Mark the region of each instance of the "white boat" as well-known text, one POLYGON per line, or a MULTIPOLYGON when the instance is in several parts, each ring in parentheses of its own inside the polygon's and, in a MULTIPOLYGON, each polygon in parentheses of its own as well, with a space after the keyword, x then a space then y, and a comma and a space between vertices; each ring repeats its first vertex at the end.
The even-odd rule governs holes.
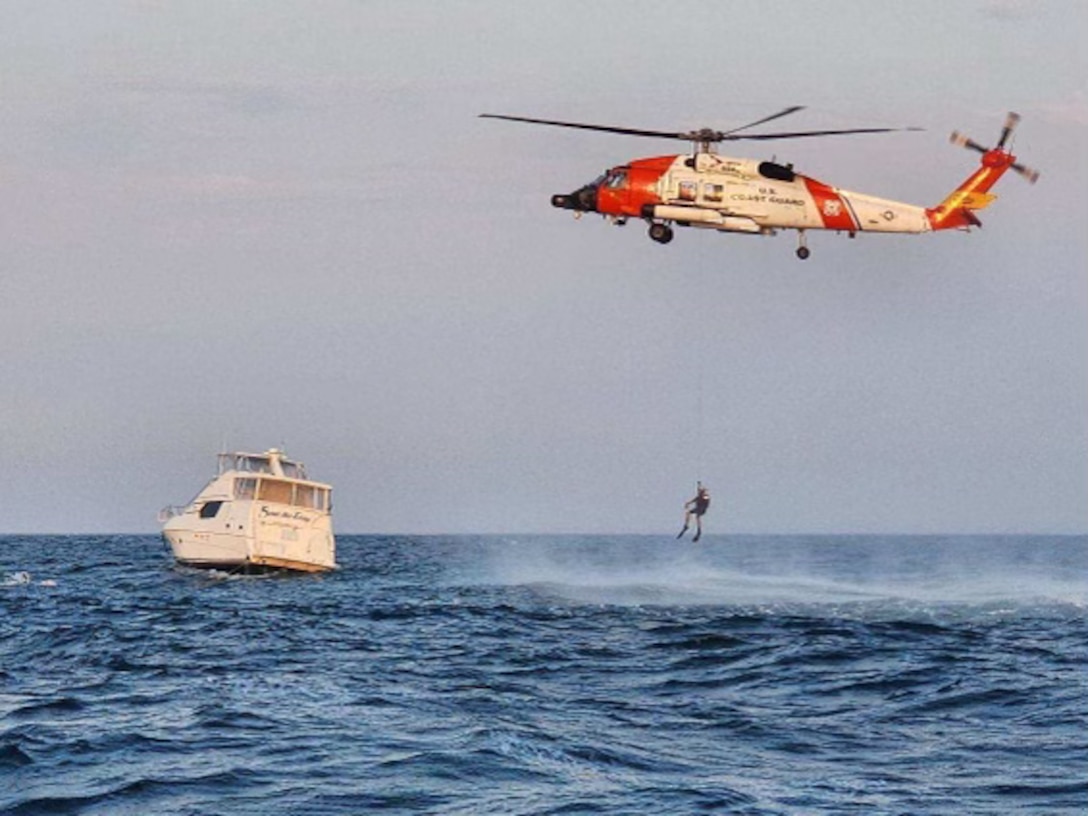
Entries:
POLYGON ((308 480, 304 465, 287 459, 281 450, 271 449, 262 454, 240 453, 219 453, 217 474, 187 506, 163 508, 159 515, 164 537, 178 562, 187 566, 228 570, 255 571, 280 569, 310 572, 321 572, 336 569, 335 546, 331 517, 331 485, 308 480))

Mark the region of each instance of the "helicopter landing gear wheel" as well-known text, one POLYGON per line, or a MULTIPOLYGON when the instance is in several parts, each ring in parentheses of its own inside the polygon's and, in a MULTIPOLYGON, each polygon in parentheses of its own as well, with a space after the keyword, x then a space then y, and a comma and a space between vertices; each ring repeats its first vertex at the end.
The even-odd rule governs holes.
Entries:
POLYGON ((674 235, 672 228, 666 224, 660 223, 651 223, 648 232, 649 237, 656 242, 663 244, 667 244, 673 239, 674 235))
POLYGON ((796 254, 799 259, 804 260, 810 256, 810 251, 807 247, 805 234, 803 230, 799 230, 798 235, 799 245, 796 251, 796 254))

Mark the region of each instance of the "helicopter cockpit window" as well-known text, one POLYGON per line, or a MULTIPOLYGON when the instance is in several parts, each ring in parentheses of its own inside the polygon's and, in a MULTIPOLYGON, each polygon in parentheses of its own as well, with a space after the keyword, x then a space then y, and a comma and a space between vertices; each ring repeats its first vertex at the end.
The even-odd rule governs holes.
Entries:
POLYGON ((606 177, 605 182, 605 186, 612 189, 620 189, 626 187, 627 178, 627 174, 626 170, 612 170, 606 177))

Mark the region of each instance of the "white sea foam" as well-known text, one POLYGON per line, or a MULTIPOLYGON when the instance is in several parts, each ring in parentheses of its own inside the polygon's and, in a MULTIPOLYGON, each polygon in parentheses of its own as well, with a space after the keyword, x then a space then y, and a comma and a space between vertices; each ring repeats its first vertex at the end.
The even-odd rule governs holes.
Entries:
POLYGON ((999 559, 983 563, 965 553, 935 545, 931 557, 912 562, 912 551, 887 553, 856 562, 833 551, 826 559, 793 556, 786 550, 762 551, 748 547, 732 547, 719 541, 702 547, 644 540, 637 548, 625 548, 607 540, 598 544, 588 541, 561 546, 540 542, 497 547, 490 552, 488 573, 482 580, 507 585, 522 585, 572 602, 624 605, 719 605, 804 610, 857 607, 869 614, 915 612, 924 616, 950 606, 994 609, 1052 605, 1083 609, 1088 603, 1088 584, 1074 575, 1049 573, 999 559))
POLYGON ((56 579, 44 579, 35 582, 32 573, 25 571, 18 571, 4 576, 3 580, 0 580, 0 587, 7 587, 26 586, 34 584, 44 587, 55 587, 58 585, 56 579))

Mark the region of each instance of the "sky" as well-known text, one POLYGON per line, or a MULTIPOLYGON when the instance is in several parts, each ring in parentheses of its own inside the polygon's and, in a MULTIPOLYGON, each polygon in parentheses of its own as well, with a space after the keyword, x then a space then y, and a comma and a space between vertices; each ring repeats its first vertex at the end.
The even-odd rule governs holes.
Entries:
POLYGON ((232 0, 0 0, 0 533, 156 532, 158 508, 188 501, 213 474, 217 451, 282 447, 335 489, 335 527, 342 533, 659 533, 679 530, 683 504, 701 478, 714 496, 706 527, 714 533, 1085 533, 1088 529, 1088 48, 1088 6, 1080 2, 690 2, 232 0), (1022 114, 1013 152, 1042 175, 1035 186, 1009 173, 977 231, 915 236, 809 234, 810 260, 798 261, 794 232, 767 238, 682 229, 667 247, 649 241, 643 223, 616 226, 552 209, 549 200, 632 158, 683 152, 684 144, 479 119, 486 112, 666 130, 737 127, 793 104, 807 109, 778 124, 794 129, 917 126, 917 132, 727 145, 729 155, 777 159, 834 186, 932 207, 977 167, 977 155, 949 144, 952 129, 993 145, 1009 109, 1022 114))

